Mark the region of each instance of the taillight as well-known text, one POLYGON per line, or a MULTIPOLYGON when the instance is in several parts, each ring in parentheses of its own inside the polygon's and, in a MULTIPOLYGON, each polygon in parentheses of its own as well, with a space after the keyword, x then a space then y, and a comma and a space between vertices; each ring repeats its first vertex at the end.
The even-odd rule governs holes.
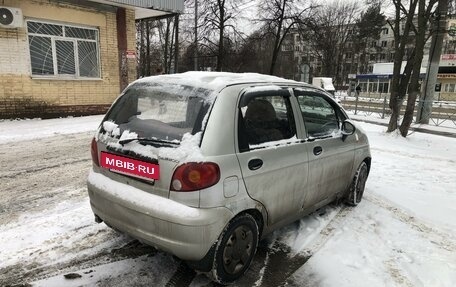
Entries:
POLYGON ((216 184, 220 179, 220 170, 218 165, 214 163, 210 162, 201 162, 203 163, 189 162, 177 167, 173 175, 171 183, 171 191, 177 191, 182 192, 193 191, 202 189, 207 188, 216 184))
POLYGON ((91 144, 91 154, 93 163, 97 166, 100 166, 98 156, 98 152, 97 143, 95 139, 96 138, 93 138, 91 144))

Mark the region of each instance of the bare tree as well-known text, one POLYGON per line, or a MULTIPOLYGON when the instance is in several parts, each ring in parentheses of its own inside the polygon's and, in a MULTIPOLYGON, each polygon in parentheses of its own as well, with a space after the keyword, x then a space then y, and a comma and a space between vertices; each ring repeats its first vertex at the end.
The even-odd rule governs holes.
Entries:
POLYGON ((235 25, 235 21, 240 11, 239 7, 243 4, 243 1, 227 0, 201 0, 199 8, 201 12, 200 15, 202 24, 199 30, 201 31, 202 39, 201 45, 206 46, 207 49, 211 50, 217 59, 216 66, 216 71, 222 71, 226 64, 226 59, 228 52, 226 46, 232 44, 232 38, 241 35, 235 25))
POLYGON ((425 43, 429 37, 429 21, 436 4, 438 0, 410 0, 407 8, 402 0, 393 0, 395 11, 395 16, 393 20, 387 20, 393 31, 395 42, 395 50, 393 74, 390 99, 389 105, 392 112, 389 123, 387 132, 392 132, 398 128, 398 122, 400 114, 400 109, 408 93, 406 110, 403 121, 400 128, 400 132, 402 136, 406 137, 411 123, 412 122, 416 99, 419 94, 419 81, 420 69, 423 56, 425 43), (406 65, 401 73, 403 57, 406 57, 406 65))
POLYGON ((308 14, 315 6, 310 5, 302 7, 297 5, 296 1, 290 0, 262 0, 259 4, 259 15, 262 15, 259 19, 265 28, 266 33, 270 35, 273 40, 272 56, 269 70, 269 74, 274 74, 280 50, 284 40, 292 29, 296 27, 306 19, 308 14))
POLYGON ((307 33, 308 40, 311 44, 313 48, 314 54, 322 64, 321 71, 321 75, 335 77, 337 83, 341 84, 342 82, 351 71, 347 71, 346 64, 348 57, 351 64, 353 53, 352 43, 358 41, 355 37, 356 33, 357 23, 361 13, 358 2, 349 2, 336 0, 327 4, 317 7, 309 21, 305 22, 305 26, 311 31, 307 33))
POLYGON ((176 34, 178 30, 177 15, 169 15, 160 17, 143 19, 136 22, 137 48, 138 77, 148 76, 159 73, 167 73, 176 72, 177 63, 176 62, 176 34))

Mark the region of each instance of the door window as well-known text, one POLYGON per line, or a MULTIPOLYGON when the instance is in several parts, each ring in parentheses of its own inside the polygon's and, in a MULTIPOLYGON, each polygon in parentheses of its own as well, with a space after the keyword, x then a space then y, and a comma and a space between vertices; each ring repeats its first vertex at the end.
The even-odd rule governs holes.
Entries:
POLYGON ((260 145, 261 148, 268 143, 291 138, 296 135, 296 130, 295 123, 289 98, 289 92, 285 90, 256 93, 246 93, 242 96, 239 108, 240 109, 238 126, 239 138, 239 143, 240 151, 245 151, 260 145))
POLYGON ((297 91, 296 94, 303 118, 308 137, 327 137, 339 131, 340 123, 343 119, 343 115, 340 110, 336 109, 321 95, 311 92, 301 92, 297 91))

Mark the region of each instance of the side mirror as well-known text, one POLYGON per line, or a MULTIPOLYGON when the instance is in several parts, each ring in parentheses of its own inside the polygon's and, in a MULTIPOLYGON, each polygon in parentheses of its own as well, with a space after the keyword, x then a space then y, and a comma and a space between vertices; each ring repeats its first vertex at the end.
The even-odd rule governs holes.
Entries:
POLYGON ((341 134, 342 132, 342 138, 343 142, 345 140, 347 136, 354 134, 356 130, 355 126, 350 122, 350 121, 346 120, 342 123, 341 134))

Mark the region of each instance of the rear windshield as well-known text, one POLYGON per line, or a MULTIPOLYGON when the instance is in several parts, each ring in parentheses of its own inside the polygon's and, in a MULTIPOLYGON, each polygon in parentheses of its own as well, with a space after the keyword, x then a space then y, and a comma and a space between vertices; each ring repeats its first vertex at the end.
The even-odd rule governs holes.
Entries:
POLYGON ((120 129, 112 135, 120 136, 125 131, 132 133, 136 133, 138 137, 145 138, 151 138, 169 141, 181 141, 184 134, 189 133, 193 135, 202 130, 203 121, 209 109, 210 103, 210 90, 173 84, 138 83, 129 87, 107 114, 105 121, 113 122, 120 129))

